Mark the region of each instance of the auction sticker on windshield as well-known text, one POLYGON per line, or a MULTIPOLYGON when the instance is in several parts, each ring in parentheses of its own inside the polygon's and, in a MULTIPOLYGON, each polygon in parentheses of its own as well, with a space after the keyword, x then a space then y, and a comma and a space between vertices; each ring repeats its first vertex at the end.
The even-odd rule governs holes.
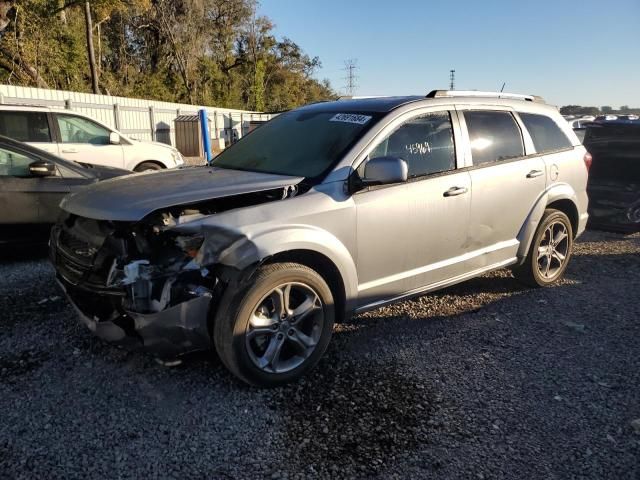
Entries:
POLYGON ((335 122, 341 122, 357 124, 362 125, 366 124, 372 117, 370 116, 358 114, 338 113, 331 118, 330 121, 335 122))

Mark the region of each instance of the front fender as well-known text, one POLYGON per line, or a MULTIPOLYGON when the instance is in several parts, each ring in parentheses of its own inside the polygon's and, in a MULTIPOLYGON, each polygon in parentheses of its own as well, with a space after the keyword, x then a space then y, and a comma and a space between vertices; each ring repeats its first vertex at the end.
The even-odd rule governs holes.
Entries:
MULTIPOLYGON (((294 250, 309 250, 320 254, 326 257, 335 265, 341 276, 344 284, 347 310, 352 310, 356 306, 358 278, 355 263, 351 254, 345 245, 333 234, 323 229, 308 225, 292 225, 288 226, 275 228, 255 233, 247 240, 254 246, 258 262, 276 254, 294 250)), ((236 256, 234 251, 231 249, 220 258, 220 263, 225 263, 236 256)))
POLYGON ((552 185, 541 194, 524 223, 517 237, 520 245, 517 254, 518 257, 521 262, 526 258, 534 235, 547 206, 559 200, 569 200, 575 205, 577 210, 578 201, 576 193, 570 185, 565 183, 558 183, 552 185))

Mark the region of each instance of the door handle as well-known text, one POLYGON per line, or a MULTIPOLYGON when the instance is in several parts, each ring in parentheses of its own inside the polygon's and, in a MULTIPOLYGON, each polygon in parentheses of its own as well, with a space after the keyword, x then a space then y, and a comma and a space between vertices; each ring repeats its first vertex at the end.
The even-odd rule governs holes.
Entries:
POLYGON ((528 178, 535 178, 543 175, 543 171, 539 170, 532 170, 525 176, 528 178))
POLYGON ((66 149, 62 149, 61 152, 64 153, 78 153, 78 150, 74 148, 68 148, 66 149))
POLYGON ((468 189, 465 187, 456 187, 454 186, 444 192, 443 197, 448 197, 460 195, 467 193, 468 189))

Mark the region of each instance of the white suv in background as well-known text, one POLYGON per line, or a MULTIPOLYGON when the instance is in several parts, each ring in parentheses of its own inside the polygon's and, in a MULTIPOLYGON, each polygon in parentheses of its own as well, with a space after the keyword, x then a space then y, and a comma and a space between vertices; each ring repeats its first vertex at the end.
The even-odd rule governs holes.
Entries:
POLYGON ((67 110, 56 110, 42 107, 18 106, 0 105, 0 135, 21 141, 71 161, 121 168, 134 171, 157 170, 179 166, 185 162, 178 150, 168 145, 156 142, 145 142, 134 140, 111 128, 85 115, 67 110))

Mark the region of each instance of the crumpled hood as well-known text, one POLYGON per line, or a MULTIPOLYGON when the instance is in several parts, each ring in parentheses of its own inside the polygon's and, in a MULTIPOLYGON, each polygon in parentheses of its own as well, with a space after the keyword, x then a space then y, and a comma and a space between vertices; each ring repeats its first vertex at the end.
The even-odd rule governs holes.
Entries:
POLYGON ((210 167, 191 167, 186 168, 166 170, 149 173, 139 173, 100 182, 90 186, 64 198, 60 205, 62 209, 79 216, 101 220, 126 221, 137 221, 156 210, 173 206, 193 203, 206 200, 284 187, 301 182, 304 178, 254 172, 240 171, 210 167))

